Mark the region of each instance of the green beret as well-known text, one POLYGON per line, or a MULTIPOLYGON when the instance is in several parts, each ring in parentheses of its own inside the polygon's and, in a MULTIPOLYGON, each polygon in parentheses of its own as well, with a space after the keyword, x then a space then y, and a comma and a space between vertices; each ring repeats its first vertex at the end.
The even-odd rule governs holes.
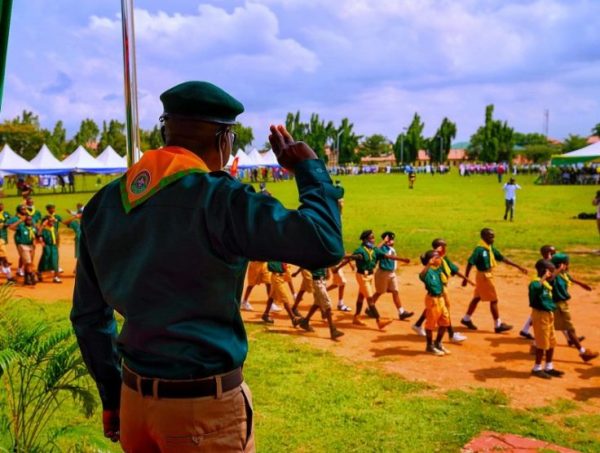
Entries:
POLYGON ((557 266, 561 264, 565 264, 569 262, 569 257, 567 254, 563 253, 556 253, 556 254, 552 256, 551 261, 555 266, 557 266))
POLYGON ((244 107, 240 102, 220 88, 208 82, 194 81, 188 81, 175 86, 161 94, 160 99, 163 103, 164 115, 178 116, 210 122, 226 124, 235 124, 236 116, 244 112, 244 107))

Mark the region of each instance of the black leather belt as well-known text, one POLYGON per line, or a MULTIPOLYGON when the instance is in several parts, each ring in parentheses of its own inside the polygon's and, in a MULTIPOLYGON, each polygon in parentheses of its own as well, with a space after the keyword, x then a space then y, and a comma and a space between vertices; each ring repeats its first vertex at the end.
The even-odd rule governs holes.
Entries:
POLYGON ((195 380, 167 380, 143 377, 135 373, 123 366, 122 373, 122 380, 125 385, 133 390, 138 392, 143 396, 155 396, 158 398, 195 398, 211 396, 219 396, 219 382, 220 384, 220 393, 226 392, 235 388, 241 385, 243 381, 243 376, 241 367, 223 375, 219 375, 195 380), (153 392, 156 386, 156 394, 153 392))
POLYGON ((368 276, 369 275, 373 275, 373 270, 366 270, 364 271, 357 271, 358 274, 359 272, 359 274, 368 276))

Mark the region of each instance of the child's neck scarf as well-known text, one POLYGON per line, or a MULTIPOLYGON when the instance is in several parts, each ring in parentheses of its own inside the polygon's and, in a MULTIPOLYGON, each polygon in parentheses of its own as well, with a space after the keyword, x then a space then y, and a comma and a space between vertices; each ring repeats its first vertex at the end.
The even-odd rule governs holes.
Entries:
POLYGON ((490 267, 492 268, 497 266, 497 263, 494 255, 492 246, 491 244, 487 244, 484 240, 481 240, 479 244, 479 245, 487 250, 489 254, 490 260, 490 267))

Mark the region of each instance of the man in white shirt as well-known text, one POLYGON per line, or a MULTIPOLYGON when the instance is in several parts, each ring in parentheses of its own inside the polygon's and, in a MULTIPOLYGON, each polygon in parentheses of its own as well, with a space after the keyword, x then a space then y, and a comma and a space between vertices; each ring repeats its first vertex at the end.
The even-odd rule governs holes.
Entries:
POLYGON ((508 213, 510 213, 510 221, 513 221, 514 212, 514 208, 516 200, 516 190, 521 188, 517 183, 516 185, 515 179, 511 178, 503 187, 504 192, 505 196, 505 207, 504 220, 507 220, 508 213))

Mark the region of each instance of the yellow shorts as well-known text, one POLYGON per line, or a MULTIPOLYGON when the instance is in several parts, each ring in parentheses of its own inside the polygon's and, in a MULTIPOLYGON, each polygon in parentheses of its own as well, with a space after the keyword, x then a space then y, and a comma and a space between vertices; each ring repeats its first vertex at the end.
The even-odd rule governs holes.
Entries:
POLYGON ((398 291, 397 274, 393 271, 378 270, 375 273, 374 279, 375 283, 375 289, 377 293, 382 294, 388 292, 398 291))
POLYGON ((554 329, 560 331, 571 330, 575 330, 572 320, 568 302, 564 301, 556 302, 556 308, 554 312, 554 329))
POLYGON ((0 238, 0 258, 5 258, 7 257, 6 244, 4 240, 0 238))
POLYGON ((331 309, 331 302, 329 296, 327 292, 327 284, 326 279, 322 278, 312 280, 313 289, 314 303, 319 306, 320 310, 326 311, 331 309))
POLYGON ((271 273, 271 288, 270 297, 272 297, 276 303, 281 304, 290 304, 291 299, 289 294, 289 290, 286 279, 285 274, 271 273))
POLYGON ((366 298, 370 298, 374 296, 373 282, 374 278, 372 274, 370 275, 364 275, 356 272, 356 277, 358 284, 359 288, 359 292, 366 298))
POLYGON ((333 279, 333 284, 339 287, 340 286, 344 286, 347 282, 346 278, 345 277, 343 269, 341 269, 336 273, 332 271, 333 279))
POLYGON ((247 282, 248 286, 254 286, 265 283, 269 285, 271 278, 270 273, 268 270, 266 262, 250 262, 248 266, 247 275, 247 282))
POLYGON ((445 306, 449 313, 450 307, 450 301, 448 293, 446 287, 444 287, 444 290, 442 296, 444 300, 445 306))
POLYGON ((306 293, 313 293, 313 281, 312 274, 310 271, 302 269, 301 271, 302 279, 300 290, 302 290, 306 293))
POLYGON ((477 271, 476 276, 476 285, 473 297, 477 297, 481 299, 481 301, 497 301, 498 299, 495 288, 494 283, 494 278, 492 272, 483 272, 477 271))
POLYGON ((435 297, 427 294, 425 298, 426 313, 425 330, 435 330, 439 327, 446 327, 450 325, 450 318, 443 296, 435 297))
POLYGON ((555 347, 556 343, 554 324, 554 314, 551 312, 533 309, 531 316, 534 335, 534 340, 536 348, 544 350, 547 350, 555 347))

